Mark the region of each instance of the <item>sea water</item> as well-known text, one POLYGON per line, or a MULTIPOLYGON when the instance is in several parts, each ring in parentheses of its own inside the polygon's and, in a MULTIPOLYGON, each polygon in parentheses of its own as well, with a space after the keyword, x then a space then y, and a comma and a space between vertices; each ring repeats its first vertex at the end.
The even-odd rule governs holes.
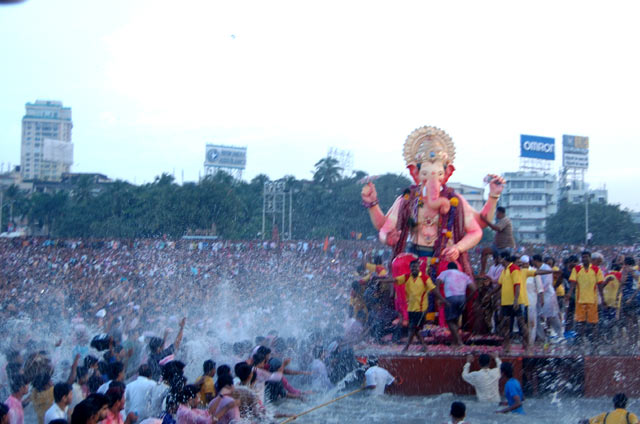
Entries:
MULTIPOLYGON (((526 399, 524 403, 525 415, 515 414, 499 414, 494 411, 502 408, 495 404, 479 403, 471 396, 459 396, 448 393, 435 396, 420 397, 394 396, 372 396, 367 393, 361 394, 357 394, 343 399, 296 419, 294 423, 356 423, 368 424, 377 423, 404 423, 408 424, 429 423, 439 424, 448 422, 451 402, 462 401, 467 405, 467 422, 484 424, 503 423, 521 423, 552 424, 577 423, 580 419, 588 418, 613 409, 611 398, 592 398, 560 397, 549 396, 526 399)), ((330 399, 316 396, 308 398, 305 402, 288 400, 273 407, 279 412, 294 414, 298 414, 330 399)), ((628 410, 633 412, 640 407, 640 401, 629 399, 628 410)))

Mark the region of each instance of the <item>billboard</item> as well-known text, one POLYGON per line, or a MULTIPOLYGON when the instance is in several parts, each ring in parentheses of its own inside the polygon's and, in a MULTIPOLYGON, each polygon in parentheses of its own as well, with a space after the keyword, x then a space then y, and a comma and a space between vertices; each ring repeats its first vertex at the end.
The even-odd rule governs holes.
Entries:
POLYGON ((563 167, 569 168, 588 169, 589 138, 588 137, 568 135, 563 135, 563 167))
POLYGON ((547 160, 555 160, 555 139, 553 138, 544 137, 528 135, 520 135, 521 154, 520 157, 547 160))
POLYGON ((73 143, 55 139, 45 138, 43 142, 43 153, 42 159, 46 161, 50 161, 63 164, 64 165, 73 165, 73 143))
POLYGON ((239 147, 207 144, 206 147, 205 166, 210 167, 232 168, 244 170, 246 166, 246 157, 247 147, 239 147))

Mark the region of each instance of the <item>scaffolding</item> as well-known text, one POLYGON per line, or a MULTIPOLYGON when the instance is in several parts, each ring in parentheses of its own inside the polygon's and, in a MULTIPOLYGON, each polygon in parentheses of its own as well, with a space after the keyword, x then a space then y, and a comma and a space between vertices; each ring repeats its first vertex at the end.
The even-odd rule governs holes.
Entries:
POLYGON ((261 238, 264 240, 266 236, 266 229, 267 217, 271 216, 271 228, 273 232, 277 227, 277 222, 282 223, 277 238, 284 240, 292 240, 292 196, 293 190, 287 186, 286 182, 282 180, 277 181, 268 181, 264 183, 263 190, 263 204, 262 225, 261 238), (284 232, 285 225, 288 220, 288 231, 284 232))

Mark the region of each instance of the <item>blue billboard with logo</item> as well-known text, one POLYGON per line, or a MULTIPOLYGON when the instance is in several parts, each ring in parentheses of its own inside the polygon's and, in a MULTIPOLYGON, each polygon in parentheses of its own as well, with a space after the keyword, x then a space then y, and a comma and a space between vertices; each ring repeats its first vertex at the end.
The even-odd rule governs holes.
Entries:
POLYGON ((528 135, 520 135, 521 153, 521 157, 546 160, 555 160, 555 139, 553 138, 528 135))

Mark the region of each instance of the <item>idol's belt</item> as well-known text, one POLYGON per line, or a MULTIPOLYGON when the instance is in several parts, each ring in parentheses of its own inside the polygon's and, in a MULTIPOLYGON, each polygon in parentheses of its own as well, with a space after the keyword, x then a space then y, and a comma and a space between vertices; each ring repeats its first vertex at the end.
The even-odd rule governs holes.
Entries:
POLYGON ((414 243, 408 241, 407 246, 407 252, 415 254, 420 257, 432 257, 434 252, 434 250, 432 246, 426 246, 418 245, 414 243))

